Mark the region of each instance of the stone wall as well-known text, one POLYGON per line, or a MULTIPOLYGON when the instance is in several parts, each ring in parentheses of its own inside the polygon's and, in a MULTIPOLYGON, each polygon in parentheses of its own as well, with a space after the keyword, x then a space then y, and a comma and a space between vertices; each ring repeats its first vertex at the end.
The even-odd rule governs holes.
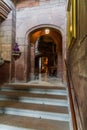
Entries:
MULTIPOLYGON (((3 66, 4 67, 0 66, 0 81, 6 82, 10 81, 11 75, 11 64, 12 56, 11 58, 12 45, 14 41, 15 43, 15 22, 16 24, 15 18, 16 14, 15 13, 15 8, 13 4, 10 0, 6 1, 6 5, 7 3, 8 5, 11 9, 11 10, 6 19, 3 20, 0 24, 0 41, 1 57, 4 59, 5 63, 4 62, 3 66), (3 81, 2 79, 3 76, 3 81)), ((13 66, 13 70, 14 72, 14 68, 13 66)))
POLYGON ((12 54, 13 54, 13 49, 16 42, 16 10, 15 6, 13 6, 12 11, 12 32, 11 39, 12 37, 11 50, 11 59, 10 72, 10 83, 11 81, 14 82, 15 78, 15 60, 12 54))
MULTIPOLYGON (((58 5, 58 1, 47 1, 49 2, 44 3, 46 2, 39 3, 39 5, 34 7, 26 6, 28 7, 21 7, 21 3, 20 2, 20 7, 16 9, 17 13, 17 17, 16 32, 16 40, 19 45, 20 50, 21 48, 22 54, 19 60, 16 65, 16 70, 18 70, 18 66, 20 65, 21 61, 22 58, 22 62, 21 66, 22 70, 20 70, 22 74, 23 77, 26 77, 26 70, 27 72, 26 63, 25 65, 27 58, 26 56, 25 58, 26 52, 26 48, 25 50, 26 46, 28 49, 29 44, 31 44, 28 40, 29 36, 28 35, 31 31, 32 30, 37 27, 39 28, 41 25, 41 27, 45 27, 45 25, 50 27, 55 26, 55 28, 58 28, 62 34, 63 38, 63 49, 64 50, 65 49, 66 37, 66 7, 64 3, 58 5)), ((16 73, 16 80, 20 80, 21 77, 20 77, 18 73, 16 73)), ((63 51, 63 57, 64 59, 65 55, 65 52, 63 51)), ((25 78, 24 79, 25 81, 25 78)))
POLYGON ((76 40, 69 49, 68 56, 68 61, 70 68, 69 68, 71 72, 71 78, 73 79, 71 79, 73 83, 72 86, 72 92, 74 101, 74 105, 75 109, 77 122, 78 126, 78 130, 86 130, 87 128, 87 100, 86 102, 87 98, 87 1, 85 0, 79 0, 77 3, 77 38, 76 40))

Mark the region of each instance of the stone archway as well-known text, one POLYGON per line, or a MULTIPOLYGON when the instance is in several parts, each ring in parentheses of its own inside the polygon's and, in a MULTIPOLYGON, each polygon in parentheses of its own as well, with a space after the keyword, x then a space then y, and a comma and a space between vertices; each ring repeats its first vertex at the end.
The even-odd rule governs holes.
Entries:
POLYGON ((59 77, 63 79, 63 70, 64 72, 63 67, 64 62, 63 64, 64 59, 63 56, 64 52, 63 47, 64 49, 62 42, 63 42, 62 35, 59 28, 54 26, 48 25, 39 25, 41 26, 34 27, 27 32, 27 36, 28 48, 28 53, 27 55, 29 60, 26 60, 30 62, 27 63, 27 67, 26 70, 27 68, 27 73, 26 77, 27 81, 30 80, 34 79, 35 75, 34 71, 35 72, 34 66, 35 68, 35 44, 38 38, 41 36, 45 35, 44 29, 45 30, 47 28, 51 29, 50 30, 50 32, 49 36, 53 38, 56 44, 58 44, 57 46, 58 56, 57 54, 58 58, 57 71, 57 77, 59 77))

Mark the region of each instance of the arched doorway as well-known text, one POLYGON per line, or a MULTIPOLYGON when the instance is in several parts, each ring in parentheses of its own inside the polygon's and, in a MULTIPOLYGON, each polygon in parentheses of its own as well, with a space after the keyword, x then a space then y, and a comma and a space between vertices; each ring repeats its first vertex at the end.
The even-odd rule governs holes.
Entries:
POLYGON ((28 36, 29 44, 28 52, 27 56, 28 54, 28 58, 27 62, 28 60, 27 71, 27 81, 31 80, 35 80, 35 78, 40 78, 40 74, 43 75, 45 74, 52 77, 54 76, 60 78, 62 78, 63 69, 62 56, 63 51, 62 50, 62 36, 59 30, 55 29, 51 27, 47 27, 47 26, 45 27, 41 27, 34 30, 30 32, 28 36))
POLYGON ((57 54, 57 49, 56 45, 57 46, 55 42, 54 41, 51 36, 47 35, 43 35, 41 36, 40 36, 36 42, 35 47, 35 64, 34 68, 35 72, 35 75, 39 77, 39 74, 43 75, 44 77, 44 75, 53 76, 57 76, 57 59, 58 61, 57 54))

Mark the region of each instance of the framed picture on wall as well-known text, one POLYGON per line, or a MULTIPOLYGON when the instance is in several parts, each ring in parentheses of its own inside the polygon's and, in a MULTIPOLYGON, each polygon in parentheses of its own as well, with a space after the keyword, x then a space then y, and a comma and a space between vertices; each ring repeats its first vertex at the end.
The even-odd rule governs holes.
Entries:
POLYGON ((75 40, 76 38, 76 0, 68 0, 67 13, 67 27, 68 33, 67 31, 68 37, 68 48, 70 46, 74 38, 75 40))

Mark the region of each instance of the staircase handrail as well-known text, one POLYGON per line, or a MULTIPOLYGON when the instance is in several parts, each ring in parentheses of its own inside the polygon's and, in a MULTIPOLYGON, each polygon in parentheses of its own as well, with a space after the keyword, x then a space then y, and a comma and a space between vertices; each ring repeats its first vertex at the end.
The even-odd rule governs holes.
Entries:
POLYGON ((75 113, 74 107, 72 94, 71 89, 70 78, 70 74, 66 60, 65 61, 66 71, 66 75, 68 88, 69 98, 70 102, 71 116, 72 120, 72 124, 73 130, 77 130, 77 125, 75 113))

